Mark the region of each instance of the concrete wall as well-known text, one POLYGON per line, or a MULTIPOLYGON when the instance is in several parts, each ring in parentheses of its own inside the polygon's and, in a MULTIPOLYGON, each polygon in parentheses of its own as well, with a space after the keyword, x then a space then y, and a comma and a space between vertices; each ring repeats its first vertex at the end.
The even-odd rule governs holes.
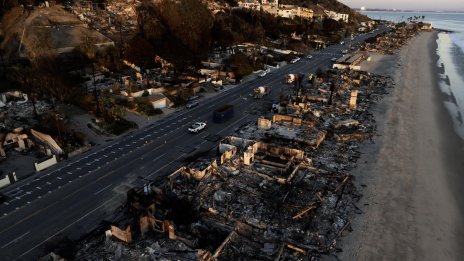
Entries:
POLYGON ((37 172, 38 172, 56 164, 57 164, 57 160, 55 155, 53 155, 52 158, 49 159, 39 163, 33 163, 35 164, 35 168, 37 172))
POLYGON ((13 172, 14 173, 5 176, 4 178, 0 179, 0 188, 10 185, 12 183, 16 182, 17 179, 15 173, 13 172))
POLYGON ((269 130, 272 126, 272 122, 269 120, 265 118, 259 118, 258 121, 258 128, 260 129, 269 130))
POLYGON ((351 95, 349 103, 349 107, 351 110, 355 110, 357 106, 357 100, 358 90, 352 90, 351 93, 351 95))
POLYGON ((169 100, 166 98, 164 98, 156 101, 152 101, 151 103, 153 107, 153 108, 158 109, 160 109, 165 108, 169 106, 169 100))
POLYGON ((305 152, 300 150, 277 146, 272 144, 262 143, 264 142, 259 142, 255 144, 259 145, 258 146, 258 149, 262 151, 267 151, 274 155, 281 155, 286 154, 295 157, 295 159, 302 160, 305 158, 304 153, 305 152))
POLYGON ((125 230, 123 230, 118 228, 118 227, 111 225, 111 232, 113 236, 123 241, 128 243, 132 241, 131 229, 129 225, 125 230))
POLYGON ((272 121, 275 122, 282 122, 297 125, 302 125, 302 119, 289 116, 285 115, 281 115, 277 114, 275 116, 274 114, 272 121))
POLYGON ((234 145, 235 146, 239 148, 245 148, 250 145, 255 143, 255 141, 241 138, 232 136, 228 136, 223 143, 228 144, 234 145))

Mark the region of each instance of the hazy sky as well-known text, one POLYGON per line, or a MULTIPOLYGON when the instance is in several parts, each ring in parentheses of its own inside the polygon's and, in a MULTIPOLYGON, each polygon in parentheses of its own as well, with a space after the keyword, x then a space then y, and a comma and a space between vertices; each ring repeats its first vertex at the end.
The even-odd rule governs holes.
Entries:
POLYGON ((388 8, 392 9, 394 8, 398 9, 419 10, 438 10, 436 11, 445 10, 457 10, 464 11, 464 0, 338 0, 341 2, 351 7, 359 7, 364 6, 367 8, 388 8))

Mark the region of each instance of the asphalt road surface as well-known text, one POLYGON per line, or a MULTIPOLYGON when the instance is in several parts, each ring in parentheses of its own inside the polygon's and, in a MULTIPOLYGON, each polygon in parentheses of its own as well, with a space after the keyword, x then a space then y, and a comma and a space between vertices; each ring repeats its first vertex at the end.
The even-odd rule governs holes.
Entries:
MULTIPOLYGON (((76 239, 95 228, 125 200, 127 190, 136 185, 141 185, 150 180, 161 179, 184 164, 182 160, 191 154, 209 149, 217 145, 221 138, 231 134, 239 127, 249 122, 256 122, 258 115, 249 112, 254 103, 274 100, 278 96, 285 75, 289 73, 313 73, 320 68, 327 68, 332 65, 331 58, 342 56, 341 51, 348 48, 350 40, 346 38, 345 45, 334 45, 312 54, 312 59, 301 59, 298 63, 288 65, 275 70, 265 76, 240 85, 202 102, 198 107, 175 113, 145 128, 134 131, 103 146, 97 146, 87 153, 71 160, 63 161, 51 168, 10 186, 0 191, 8 197, 7 201, 0 205, 0 260, 30 260, 42 255, 48 243, 65 238, 76 239), (223 124, 212 123, 212 111, 224 104, 234 104, 235 116, 223 124), (253 88, 265 85, 272 86, 272 95, 260 100, 255 100, 250 95, 253 88), (197 134, 188 133, 187 129, 194 121, 206 121, 208 125, 205 130, 197 134)), ((364 34, 353 40, 352 45, 361 42, 373 34, 364 34)))

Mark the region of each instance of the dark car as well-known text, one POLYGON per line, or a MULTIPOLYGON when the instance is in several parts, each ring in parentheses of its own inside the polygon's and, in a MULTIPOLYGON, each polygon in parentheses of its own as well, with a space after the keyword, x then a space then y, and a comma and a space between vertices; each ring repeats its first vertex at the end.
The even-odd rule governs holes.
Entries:
POLYGON ((196 101, 191 101, 186 104, 186 108, 191 108, 195 107, 199 105, 199 102, 195 100, 196 101))

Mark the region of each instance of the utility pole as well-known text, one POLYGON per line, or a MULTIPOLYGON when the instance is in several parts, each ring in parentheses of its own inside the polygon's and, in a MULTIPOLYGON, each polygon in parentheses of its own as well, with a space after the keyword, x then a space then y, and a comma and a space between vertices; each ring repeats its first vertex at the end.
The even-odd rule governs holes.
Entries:
POLYGON ((0 60, 2 67, 2 77, 5 77, 6 75, 6 66, 4 58, 4 49, 0 49, 0 60))
POLYGON ((92 60, 92 70, 93 80, 94 94, 96 105, 96 115, 98 118, 101 114, 101 111, 99 103, 98 94, 96 85, 95 74, 95 64, 92 60))
POLYGON ((20 53, 22 47, 24 34, 25 32, 25 25, 24 25, 21 38, 20 43, 18 50, 18 55, 19 57, 20 53))

